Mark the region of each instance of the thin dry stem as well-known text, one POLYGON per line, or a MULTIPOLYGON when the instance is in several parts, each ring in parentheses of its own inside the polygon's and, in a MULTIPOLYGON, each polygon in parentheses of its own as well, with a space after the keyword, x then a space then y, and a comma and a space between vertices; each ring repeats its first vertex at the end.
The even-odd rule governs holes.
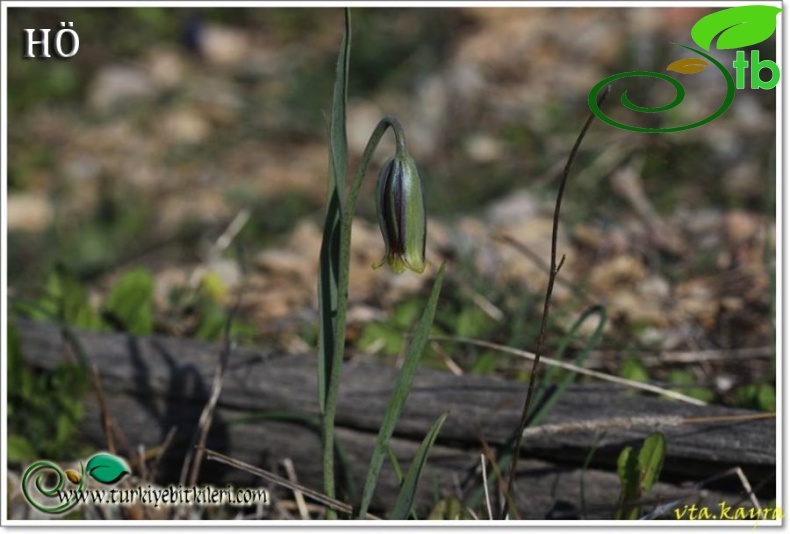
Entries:
POLYGON ((102 429, 105 436, 108 452, 115 455, 116 451, 113 434, 113 421, 107 406, 105 398, 98 366, 94 363, 92 366, 92 376, 94 387, 95 388, 100 411, 100 417, 102 429))
MULTIPOLYGON (((484 437, 481 429, 477 426, 476 430, 477 436, 481 444, 483 450, 483 454, 491 464, 498 486, 499 492, 498 494, 504 497, 505 502, 515 508, 515 503, 509 503, 510 494, 507 491, 507 487, 500 468, 497 462, 496 455, 487 442, 484 437)), ((487 476, 483 479, 487 482, 487 476)), ((490 516, 493 520, 493 515, 490 516)))
MULTIPOLYGON (((583 375, 639 390, 646 391, 691 404, 701 406, 707 405, 705 401, 647 383, 632 380, 581 367, 544 356, 540 361, 547 365, 554 366, 583 375)), ((447 336, 432 336, 431 340, 453 342, 473 345, 491 349, 519 356, 534 361, 537 357, 533 353, 494 343, 475 339, 447 336)))
MULTIPOLYGON (((536 388, 536 379, 539 369, 540 358, 546 339, 550 302, 555 281, 564 256, 558 266, 557 259, 557 247, 559 227, 559 219, 563 195, 569 178, 571 168, 580 147, 582 141, 595 118, 594 114, 590 113, 572 149, 562 174, 557 196, 553 219, 549 276, 541 321, 540 333, 536 349, 528 387, 516 438, 516 442, 512 453, 507 494, 512 498, 517 467, 523 437, 522 433, 527 424, 533 395, 536 388)), ((597 101, 599 106, 610 92, 608 85, 597 101)))
MULTIPOLYGON (((305 520, 309 520, 310 518, 302 491, 294 490, 293 493, 301 519, 305 520)), ((293 483, 298 484, 297 478, 293 462, 290 458, 283 459, 283 465, 289 480, 293 483)))
MULTIPOLYGON (((220 462, 257 476, 274 484, 284 487, 293 491, 298 491, 307 497, 336 511, 351 515, 353 511, 352 506, 302 485, 290 481, 280 476, 227 456, 211 449, 200 449, 206 453, 206 459, 220 462)), ((367 512, 366 519, 379 519, 381 518, 367 512)))
POLYGON ((493 514, 488 487, 488 483, 485 454, 481 454, 480 456, 483 486, 484 490, 486 507, 488 514, 489 520, 493 520, 493 514))
POLYGON ((187 469, 189 469, 189 482, 192 486, 196 485, 203 458, 203 452, 212 423, 217 403, 222 389, 224 375, 227 364, 235 348, 235 344, 231 339, 230 329, 241 302, 241 298, 246 288, 246 282, 240 288, 236 296, 236 301, 227 318, 223 334, 223 347, 219 357, 219 361, 213 378, 210 396, 201 414, 198 424, 198 428, 193 438, 191 445, 186 454, 182 468, 179 484, 184 485, 186 481, 187 469))
MULTIPOLYGON (((202 412, 198 424, 199 430, 195 440, 197 443, 194 454, 194 460, 191 465, 189 480, 190 485, 194 486, 197 482, 198 477, 203 457, 203 451, 206 443, 208 434, 210 430, 215 410, 222 388, 223 379, 226 366, 230 356, 233 351, 233 344, 227 338, 220 357, 220 362, 216 369, 212 384, 211 395, 202 412)), ((187 455, 184 466, 188 465, 192 451, 190 450, 187 455)))

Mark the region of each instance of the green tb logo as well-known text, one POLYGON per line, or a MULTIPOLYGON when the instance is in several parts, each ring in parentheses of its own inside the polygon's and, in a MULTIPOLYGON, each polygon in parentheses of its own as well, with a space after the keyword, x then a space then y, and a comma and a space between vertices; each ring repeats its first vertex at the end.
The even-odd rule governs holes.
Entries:
POLYGON ((736 89, 745 89, 745 84, 746 70, 751 67, 750 87, 753 89, 764 89, 768 90, 772 89, 778 84, 780 77, 780 73, 779 68, 776 63, 770 60, 760 60, 759 51, 751 50, 751 61, 745 59, 745 51, 738 51, 733 66, 736 71, 736 89), (771 76, 769 80, 763 82, 760 72, 765 69, 770 70, 771 76))
POLYGON ((693 75, 712 65, 720 72, 727 87, 726 95, 720 107, 709 116, 690 124, 657 128, 634 126, 619 122, 606 115, 599 107, 598 94, 609 84, 624 78, 639 77, 651 77, 670 84, 675 88, 675 99, 666 105, 650 107, 638 105, 631 101, 626 90, 621 95, 621 103, 626 108, 639 113, 656 113, 670 110, 679 105, 685 97, 685 89, 678 80, 663 73, 644 71, 634 71, 616 74, 602 80, 592 88, 588 96, 588 103, 593 113, 604 122, 621 129, 645 133, 668 133, 692 129, 708 123, 722 115, 733 101, 736 89, 744 89, 746 85, 746 70, 750 71, 750 88, 770 90, 776 87, 780 80, 780 71, 776 63, 770 60, 761 60, 757 50, 752 50, 748 61, 744 50, 738 50, 734 63, 735 79, 723 64, 707 53, 715 43, 716 48, 723 50, 749 47, 764 41, 771 37, 777 27, 777 17, 783 8, 761 5, 747 5, 726 9, 709 14, 698 21, 691 29, 691 38, 702 50, 678 43, 674 44, 698 56, 680 59, 671 63, 666 69, 683 75, 693 75), (764 81, 761 72, 770 71, 770 78, 764 81))

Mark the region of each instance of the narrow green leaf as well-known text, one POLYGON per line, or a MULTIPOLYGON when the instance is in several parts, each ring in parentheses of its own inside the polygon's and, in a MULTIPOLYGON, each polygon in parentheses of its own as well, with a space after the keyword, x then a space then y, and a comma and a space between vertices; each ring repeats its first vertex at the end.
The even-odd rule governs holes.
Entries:
POLYGON ((666 449, 666 441, 664 435, 656 432, 649 435, 645 440, 638 457, 638 462, 640 473, 640 494, 650 490, 658 479, 663 465, 666 449))
MULTIPOLYGON (((347 7, 344 12, 344 31, 337 63, 329 130, 330 141, 328 199, 319 263, 318 293, 319 297, 319 349, 317 366, 319 405, 322 416, 322 463, 325 495, 335 497, 334 468, 334 422, 336 401, 339 384, 345 335, 345 309, 346 303, 341 304, 341 293, 347 295, 348 287, 346 271, 345 283, 342 274, 341 246, 344 230, 340 221, 344 220, 341 201, 346 178, 347 156, 346 117, 347 86, 351 36, 350 11, 347 7)), ((327 510, 327 519, 336 519, 335 510, 327 510)), ((348 261, 344 268, 348 270, 348 261)))
POLYGON ((430 331, 432 326, 444 275, 445 266, 443 263, 434 282, 433 288, 424 312, 419 322, 402 367, 398 375, 390 400, 389 405, 380 429, 364 485, 358 517, 364 518, 368 510, 386 453, 388 445, 403 406, 408 396, 413 378, 419 364, 420 358, 425 348, 430 331))
POLYGON ((320 319, 319 326, 318 390, 320 410, 324 412, 328 393, 335 342, 336 328, 335 318, 337 313, 339 260, 339 248, 341 237, 341 201, 346 178, 347 164, 346 110, 348 71, 350 52, 350 12, 346 8, 344 17, 345 29, 338 56, 329 127, 330 146, 329 155, 329 179, 327 208, 320 254, 318 290, 320 319))
POLYGON ((417 490, 417 486, 424 466, 427 461, 430 450, 438 436, 441 428, 446 419, 449 414, 445 413, 439 417, 423 440, 408 470, 406 476, 401 485, 397 498, 395 506, 391 515, 391 519, 407 519, 411 511, 417 490))
POLYGON ((337 243, 339 239, 339 222, 333 220, 339 217, 339 211, 335 192, 334 199, 330 201, 330 208, 327 213, 320 254, 318 292, 319 301, 318 372, 318 384, 319 406, 322 413, 325 411, 326 397, 329 387, 329 380, 334 348, 335 320, 337 309, 338 264, 337 243))
MULTIPOLYGON (((577 367, 582 367, 601 338, 607 320, 606 307, 599 305, 595 305, 586 310, 563 338, 558 349, 556 358, 561 359, 567 347, 573 339, 576 332, 591 315, 599 314, 599 322, 594 332, 588 339, 583 349, 577 357, 574 363, 577 367)), ((546 399, 536 403, 537 409, 534 415, 530 417, 528 426, 535 426, 540 425, 568 388, 573 382, 577 373, 573 371, 566 371, 558 385, 549 392, 546 399)))
MULTIPOLYGON (((578 319, 560 345, 557 358, 561 358, 574 333, 590 315, 597 313, 600 317, 600 321, 596 329, 577 358, 574 363, 578 366, 582 366, 599 340, 607 319, 605 306, 592 306, 578 319)), ((572 382, 576 374, 575 372, 567 372, 556 389, 550 393, 544 405, 543 401, 535 403, 538 407, 535 416, 531 416, 529 426, 535 426, 541 423, 572 382)), ((512 451, 516 440, 518 429, 516 429, 505 444, 504 449, 509 452, 502 455, 497 461, 499 468, 504 470, 510 462, 512 451)), ((478 507, 484 496, 484 492, 482 486, 475 490, 471 497, 466 502, 473 508, 478 507)), ((493 471, 488 476, 488 484, 495 484, 495 475, 493 471)))
POLYGON ((113 484, 131 472, 125 461, 118 457, 107 453, 99 453, 90 458, 86 466, 86 473, 99 482, 106 484, 113 484))
POLYGON ((400 466, 397 457, 391 447, 387 446, 387 452, 389 459, 397 478, 399 486, 403 484, 404 477, 400 466))
POLYGON ((691 36, 695 43, 705 50, 709 50, 715 37, 721 34, 716 44, 718 49, 725 49, 742 48, 754 45, 766 40, 773 34, 776 28, 776 17, 783 9, 772 6, 749 5, 730 8, 715 12, 700 19, 693 27, 691 31, 691 36))
POLYGON ((121 276, 112 288, 104 304, 104 309, 116 320, 121 323, 127 332, 138 335, 150 335, 153 330, 153 299, 154 279, 148 271, 143 269, 134 269, 121 276))
POLYGON ((343 198, 345 182, 347 175, 347 150, 346 111, 351 39, 350 16, 350 9, 346 8, 344 12, 344 33, 337 62, 330 123, 330 147, 331 161, 330 186, 332 181, 337 189, 339 197, 343 198))
POLYGON ((617 464, 617 473, 624 486, 628 480, 628 473, 627 469, 632 450, 630 446, 623 449, 618 457, 617 464))
POLYGON ((622 449, 617 461, 617 472, 621 482, 621 489, 618 508, 615 514, 615 519, 634 519, 638 514, 638 509, 632 506, 626 506, 626 504, 637 499, 638 495, 639 469, 637 455, 631 446, 622 449))

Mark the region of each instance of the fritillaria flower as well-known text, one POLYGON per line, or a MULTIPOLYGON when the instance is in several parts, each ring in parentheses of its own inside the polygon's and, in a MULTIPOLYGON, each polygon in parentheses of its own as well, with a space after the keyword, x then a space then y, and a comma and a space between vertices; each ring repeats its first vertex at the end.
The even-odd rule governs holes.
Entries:
POLYGON ((407 268, 417 273, 422 273, 426 265, 425 256, 426 234, 426 213, 420 177, 414 160, 405 151, 386 161, 378 177, 376 202, 379 224, 386 247, 385 257, 372 267, 379 268, 386 262, 396 274, 402 273, 407 268))

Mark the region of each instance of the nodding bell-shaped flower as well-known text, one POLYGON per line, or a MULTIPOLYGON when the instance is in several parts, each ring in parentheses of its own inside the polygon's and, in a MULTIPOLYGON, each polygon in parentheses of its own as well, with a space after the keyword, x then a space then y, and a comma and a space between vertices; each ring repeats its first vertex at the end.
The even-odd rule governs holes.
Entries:
POLYGON ((384 165, 378 177, 376 202, 379 224, 386 247, 385 257, 372 267, 379 268, 386 262, 396 274, 401 273, 407 268, 417 273, 422 273, 426 265, 425 256, 426 234, 426 213, 420 177, 414 160, 404 151, 389 159, 384 165))

